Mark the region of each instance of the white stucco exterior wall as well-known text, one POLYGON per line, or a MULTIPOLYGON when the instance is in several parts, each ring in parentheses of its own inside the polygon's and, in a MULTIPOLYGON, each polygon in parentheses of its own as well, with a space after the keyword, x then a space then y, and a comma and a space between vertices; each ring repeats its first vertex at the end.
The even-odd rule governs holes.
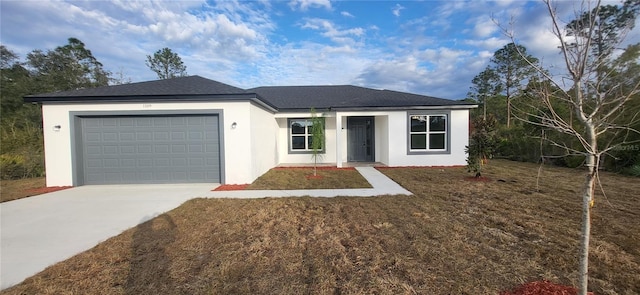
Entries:
POLYGON ((342 130, 340 130, 340 134, 341 142, 340 146, 341 152, 341 163, 344 163, 348 161, 348 134, 347 130, 348 126, 347 121, 349 117, 365 116, 374 117, 374 145, 375 161, 387 164, 389 157, 389 125, 388 114, 391 112, 385 111, 364 111, 360 112, 340 112, 336 113, 336 116, 340 121, 342 125, 342 130))
MULTIPOLYGON (((250 156, 253 152, 251 139, 252 133, 250 118, 252 104, 248 101, 238 102, 186 102, 177 103, 156 102, 88 103, 44 103, 42 107, 45 150, 46 180, 48 186, 63 186, 76 185, 73 181, 73 168, 71 138, 71 119, 70 112, 108 111, 113 112, 138 112, 142 114, 149 111, 202 110, 221 110, 222 114, 220 123, 224 131, 220 134, 224 143, 224 171, 225 183, 250 183, 260 175, 255 175, 266 163, 260 162, 255 169, 250 156), (55 124, 61 126, 60 131, 54 131, 55 124), (232 130, 231 126, 234 121, 238 126, 232 130)), ((257 110, 255 113, 262 119, 257 119, 256 124, 265 118, 257 110)))
MULTIPOLYGON (((450 110, 450 114, 449 118, 450 122, 448 135, 450 136, 450 153, 422 154, 408 154, 407 146, 408 144, 408 124, 407 120, 409 112, 405 111, 389 113, 389 160, 386 164, 390 166, 451 166, 466 165, 466 157, 465 148, 468 144, 469 133, 468 120, 469 113, 468 109, 462 109, 460 110, 450 110)), ((439 111, 432 111, 436 113, 439 111)))
MULTIPOLYGON (((278 156, 279 160, 278 164, 300 164, 313 163, 313 159, 311 153, 289 153, 289 132, 288 119, 299 118, 311 118, 311 113, 280 113, 275 115, 278 127, 278 156)), ((324 113, 322 114, 317 114, 325 118, 325 152, 318 159, 318 163, 336 163, 336 130, 335 113, 324 113)))
MULTIPOLYGON (((252 104, 250 107, 250 115, 248 119, 250 120, 250 129, 251 151, 250 155, 243 156, 251 160, 251 171, 250 180, 242 183, 250 183, 273 167, 277 165, 279 161, 278 148, 278 125, 274 117, 273 113, 269 112, 264 109, 252 104)), ((236 178, 241 180, 241 177, 236 178)))
POLYGON ((388 116, 376 116, 374 124, 376 128, 375 133, 375 143, 376 161, 381 163, 388 164, 389 162, 389 125, 389 121, 388 116))
MULTIPOLYGON (((189 110, 199 111, 210 110, 221 112, 221 139, 223 143, 224 182, 230 184, 250 183, 271 168, 279 164, 313 163, 311 154, 297 154, 289 152, 289 133, 288 118, 311 118, 311 113, 273 113, 249 101, 229 102, 185 102, 177 103, 158 102, 58 103, 44 103, 42 107, 45 148, 46 181, 48 186, 58 186, 77 185, 74 181, 72 134, 71 112, 109 112, 129 114, 140 114, 165 111, 180 111, 187 114, 189 110), (59 130, 53 130, 56 125, 62 126, 59 130), (230 127, 235 122, 236 128, 230 127)), ((408 154, 408 111, 398 111, 329 112, 321 114, 325 119, 326 150, 319 162, 340 165, 347 160, 347 118, 351 116, 371 116, 375 118, 375 161, 391 166, 449 166, 466 164, 465 148, 468 144, 468 108, 458 110, 443 110, 449 114, 449 133, 450 152, 434 154, 408 154)))

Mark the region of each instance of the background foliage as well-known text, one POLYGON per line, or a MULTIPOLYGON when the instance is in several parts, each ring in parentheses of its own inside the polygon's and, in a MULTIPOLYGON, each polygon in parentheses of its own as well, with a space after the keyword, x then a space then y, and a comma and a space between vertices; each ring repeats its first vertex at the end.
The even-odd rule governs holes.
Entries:
POLYGON ((81 41, 75 38, 68 38, 68 44, 44 51, 37 49, 29 53, 24 60, 4 45, 0 45, 0 172, 0 179, 11 179, 44 176, 44 156, 41 108, 36 104, 26 104, 22 101, 24 96, 33 94, 55 92, 102 86, 108 85, 111 80, 111 73, 103 69, 102 65, 85 46, 81 41))
MULTIPOLYGON (((524 117, 544 109, 539 103, 539 99, 534 93, 542 89, 553 95, 557 90, 528 65, 535 65, 544 71, 537 58, 529 55, 523 46, 511 43, 496 51, 487 68, 474 77, 467 99, 479 103, 479 108, 471 111, 471 121, 488 116, 496 117, 497 143, 493 156, 519 161, 536 162, 542 161, 568 167, 582 167, 585 157, 567 151, 584 149, 574 137, 537 126, 522 121, 534 122, 536 118, 524 117), (553 145, 553 141, 565 146, 553 145), (510 120, 511 116, 521 120, 510 120)), ((604 5, 600 10, 583 13, 568 23, 566 29, 569 35, 581 36, 586 34, 586 21, 591 14, 596 14, 597 28, 599 33, 595 39, 590 58, 599 67, 590 82, 604 89, 618 89, 618 91, 608 91, 613 95, 624 92, 640 80, 640 43, 630 45, 625 48, 616 47, 633 26, 640 9, 640 1, 627 0, 620 5, 604 5)), ((604 169, 636 176, 640 176, 640 104, 640 96, 636 96, 627 102, 613 124, 627 126, 637 132, 631 131, 609 136, 602 136, 599 145, 614 146, 617 147, 601 158, 604 169)), ((559 116, 575 126, 580 124, 570 110, 570 106, 564 104, 559 100, 553 105, 559 116)), ((593 93, 592 102, 596 102, 600 99, 610 99, 593 93)))

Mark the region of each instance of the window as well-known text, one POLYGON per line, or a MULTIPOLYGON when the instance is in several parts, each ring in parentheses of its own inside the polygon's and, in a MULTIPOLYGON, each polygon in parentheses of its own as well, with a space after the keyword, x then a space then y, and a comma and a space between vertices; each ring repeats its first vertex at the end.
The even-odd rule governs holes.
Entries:
POLYGON ((290 146, 289 150, 292 152, 312 152, 313 130, 313 124, 311 119, 305 119, 289 119, 289 142, 290 146))
POLYGON ((443 114, 409 114, 409 152, 416 152, 441 151, 448 151, 447 136, 447 130, 448 126, 447 121, 447 115, 443 114))

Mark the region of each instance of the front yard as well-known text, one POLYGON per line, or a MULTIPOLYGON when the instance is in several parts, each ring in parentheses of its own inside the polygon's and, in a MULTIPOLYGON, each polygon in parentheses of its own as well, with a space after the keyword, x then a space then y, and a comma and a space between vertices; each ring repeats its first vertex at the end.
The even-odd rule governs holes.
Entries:
POLYGON ((317 167, 315 178, 313 172, 313 167, 276 167, 261 176, 246 188, 252 190, 267 190, 271 189, 286 190, 311 189, 339 189, 362 188, 371 188, 371 186, 361 174, 353 168, 317 167))
MULTIPOLYGON (((579 184, 583 178, 579 171, 545 166, 536 190, 537 165, 493 160, 487 170, 488 182, 466 181, 464 168, 389 168, 380 170, 411 191, 416 196, 382 196, 370 198, 273 198, 249 200, 229 199, 194 199, 171 211, 108 240, 92 249, 53 266, 1 294, 495 294, 529 281, 545 279, 566 285, 577 285, 577 261, 580 214, 579 184)), ((601 177, 608 198, 599 195, 594 209, 590 272, 590 289, 598 294, 638 294, 640 290, 640 185, 639 179, 604 173, 601 177)))
POLYGON ((45 187, 45 180, 44 176, 39 178, 32 178, 13 180, 0 180, 0 202, 10 201, 35 195, 39 194, 34 190, 45 187))

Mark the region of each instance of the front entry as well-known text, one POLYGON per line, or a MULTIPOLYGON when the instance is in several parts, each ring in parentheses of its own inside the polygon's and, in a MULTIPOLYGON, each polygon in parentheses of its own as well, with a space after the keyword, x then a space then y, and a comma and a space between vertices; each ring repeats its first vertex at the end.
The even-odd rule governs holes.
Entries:
POLYGON ((347 127, 348 131, 347 136, 347 158, 349 162, 375 162, 374 143, 374 117, 347 117, 347 127))

